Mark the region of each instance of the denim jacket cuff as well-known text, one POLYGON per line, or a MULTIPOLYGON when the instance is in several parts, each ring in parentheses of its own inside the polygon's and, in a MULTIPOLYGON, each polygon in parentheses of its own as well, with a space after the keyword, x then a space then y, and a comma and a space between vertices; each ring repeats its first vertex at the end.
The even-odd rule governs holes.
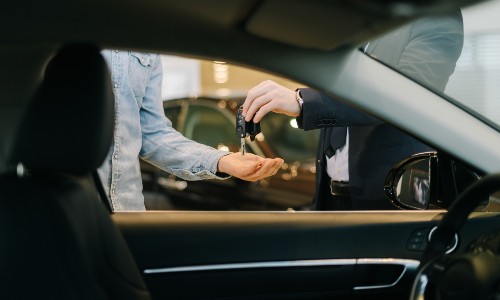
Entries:
POLYGON ((217 172, 218 163, 221 157, 222 157, 231 153, 230 152, 224 151, 217 151, 212 155, 210 156, 207 162, 207 170, 209 170, 214 176, 214 178, 219 179, 226 179, 231 177, 230 175, 225 173, 217 172))

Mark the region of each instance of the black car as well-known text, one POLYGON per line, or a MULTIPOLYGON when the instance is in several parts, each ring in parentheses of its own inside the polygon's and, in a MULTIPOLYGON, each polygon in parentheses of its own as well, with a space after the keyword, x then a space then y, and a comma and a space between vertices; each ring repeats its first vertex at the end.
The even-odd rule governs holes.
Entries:
MULTIPOLYGON (((305 131, 297 129, 296 119, 279 114, 270 114, 261 121, 261 133, 257 135, 254 141, 246 138, 246 151, 265 157, 281 157, 286 161, 276 175, 256 182, 249 182, 234 178, 219 180, 185 181, 142 161, 141 165, 146 205, 148 209, 203 210, 306 210, 313 209, 313 200, 315 176, 315 167, 314 162, 319 135, 319 131, 305 131)), ((243 99, 223 99, 204 97, 164 100, 165 114, 172 122, 174 128, 190 139, 215 148, 233 152, 240 152, 240 139, 236 133, 235 122, 236 112, 243 99)))

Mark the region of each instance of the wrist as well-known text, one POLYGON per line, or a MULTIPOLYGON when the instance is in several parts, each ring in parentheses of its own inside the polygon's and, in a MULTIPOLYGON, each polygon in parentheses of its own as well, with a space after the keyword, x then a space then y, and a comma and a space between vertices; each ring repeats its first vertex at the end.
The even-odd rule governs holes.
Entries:
POLYGON ((220 157, 217 163, 217 173, 221 173, 228 174, 227 171, 227 164, 228 154, 230 154, 231 153, 227 153, 226 155, 220 157))
POLYGON ((297 116, 297 118, 301 118, 302 117, 303 109, 303 104, 304 102, 301 95, 300 88, 297 88, 295 91, 295 99, 297 102, 299 106, 299 112, 297 116))
POLYGON ((299 105, 299 113, 296 118, 297 123, 299 127, 300 128, 302 129, 303 128, 302 124, 303 118, 303 106, 304 102, 300 91, 300 87, 295 90, 295 98, 299 105))

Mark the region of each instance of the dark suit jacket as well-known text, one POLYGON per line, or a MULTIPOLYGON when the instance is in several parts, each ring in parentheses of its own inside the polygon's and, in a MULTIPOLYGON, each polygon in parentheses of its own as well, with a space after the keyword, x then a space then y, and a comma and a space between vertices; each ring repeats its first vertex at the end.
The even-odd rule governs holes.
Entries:
MULTIPOLYGON (((320 137, 316 167, 316 204, 318 209, 322 209, 322 205, 329 195, 329 178, 326 172, 325 143, 330 143, 325 139, 331 135, 332 126, 345 126, 349 128, 349 177, 353 209, 392 209, 396 208, 387 199, 383 190, 384 180, 390 168, 399 161, 416 153, 432 150, 428 146, 396 128, 368 114, 355 109, 342 102, 310 89, 301 89, 301 94, 304 101, 301 127, 305 130, 322 129, 320 137)), ((439 91, 443 91, 459 57, 463 46, 463 26, 461 13, 458 11, 454 14, 442 17, 429 17, 417 20, 368 44, 367 53, 380 61, 425 85, 439 91)))

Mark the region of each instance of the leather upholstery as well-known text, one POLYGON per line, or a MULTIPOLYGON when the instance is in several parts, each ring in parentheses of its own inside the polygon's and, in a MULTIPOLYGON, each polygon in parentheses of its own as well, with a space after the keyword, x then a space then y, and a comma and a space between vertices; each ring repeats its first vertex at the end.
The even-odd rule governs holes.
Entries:
POLYGON ((5 174, 0 180, 0 299, 149 299, 150 296, 132 255, 121 233, 100 201, 89 173, 103 162, 111 141, 113 125, 113 104, 109 75, 98 48, 87 45, 73 45, 64 48, 48 65, 43 83, 34 98, 22 123, 14 148, 13 162, 20 161, 29 169, 28 175, 20 177, 15 174, 5 174))
POLYGON ((74 174, 84 174, 98 168, 109 150, 114 123, 114 112, 110 76, 104 60, 96 47, 89 45, 71 45, 63 48, 49 63, 46 69, 44 80, 35 95, 26 112, 13 147, 13 154, 11 159, 13 163, 22 162, 24 166, 31 170, 54 171, 68 172, 74 174))

